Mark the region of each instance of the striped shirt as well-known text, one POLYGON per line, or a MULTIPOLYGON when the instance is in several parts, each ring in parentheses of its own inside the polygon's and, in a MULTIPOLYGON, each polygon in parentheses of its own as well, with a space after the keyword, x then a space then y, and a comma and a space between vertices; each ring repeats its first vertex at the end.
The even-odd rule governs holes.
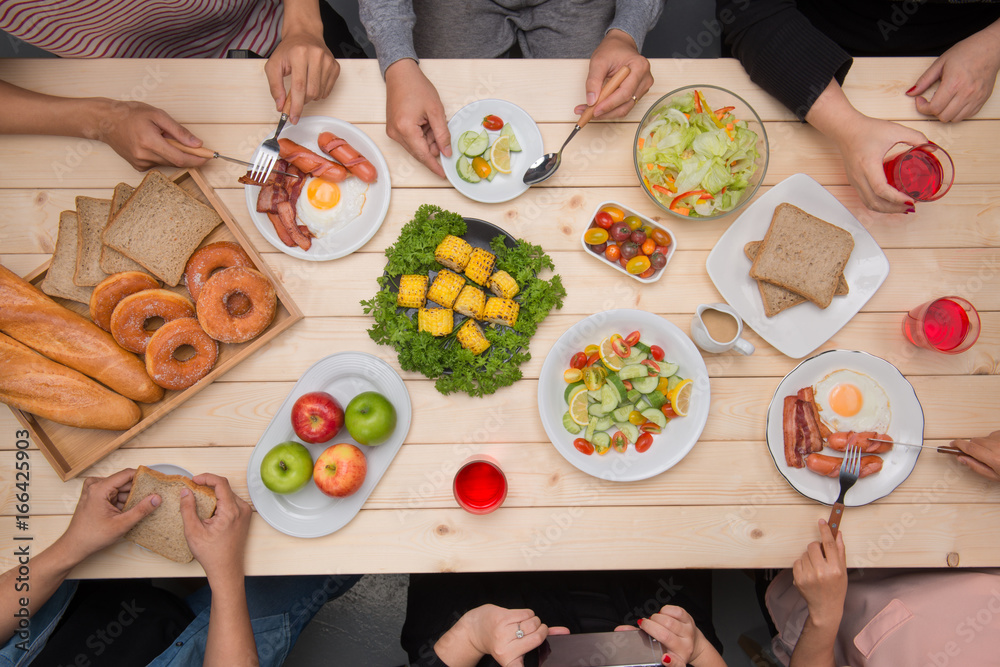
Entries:
POLYGON ((223 58, 229 49, 247 49, 263 56, 268 56, 281 39, 282 0, 0 0, 0 29, 24 41, 62 57, 85 58, 114 57, 157 58, 201 57, 206 58, 223 58))

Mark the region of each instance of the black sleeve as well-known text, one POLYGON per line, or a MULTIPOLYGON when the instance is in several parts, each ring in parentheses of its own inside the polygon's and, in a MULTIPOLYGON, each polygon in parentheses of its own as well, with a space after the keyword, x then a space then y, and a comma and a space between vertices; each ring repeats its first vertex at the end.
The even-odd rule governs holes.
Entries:
POLYGON ((753 81, 779 100, 802 120, 817 98, 835 77, 841 85, 853 61, 850 55, 834 41, 814 27, 798 9, 795 0, 717 0, 717 17, 723 28, 724 40, 734 56, 739 59, 753 81))

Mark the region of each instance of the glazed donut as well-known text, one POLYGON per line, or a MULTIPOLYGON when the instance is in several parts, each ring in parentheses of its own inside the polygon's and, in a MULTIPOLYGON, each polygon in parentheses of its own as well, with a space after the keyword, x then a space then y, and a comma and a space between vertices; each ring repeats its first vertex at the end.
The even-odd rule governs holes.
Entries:
POLYGON ((153 333, 146 350, 145 361, 147 372, 154 382, 165 389, 176 390, 186 389, 205 377, 214 366, 218 357, 218 344, 204 332, 196 318, 177 318, 166 323, 153 333), (174 356, 177 350, 186 345, 193 347, 195 351, 194 355, 187 359, 181 360, 174 356))
POLYGON ((204 246, 191 255, 185 269, 185 278, 187 287, 193 301, 197 304, 200 292, 207 280, 215 271, 236 266, 254 269, 254 265, 249 256, 237 242, 220 241, 204 246))
POLYGON ((227 343, 241 343, 251 340, 265 330, 274 318, 276 307, 276 294, 273 286, 264 275, 255 270, 242 267, 232 267, 218 272, 209 278, 200 292, 197 313, 198 321, 207 334, 216 340, 227 343), (230 310, 229 302, 240 295, 250 300, 250 307, 245 313, 237 314, 230 310))
POLYGON ((90 314, 92 321, 105 331, 110 331, 110 324, 112 313, 119 302, 125 297, 138 292, 151 289, 157 289, 160 285, 156 279, 145 273, 138 271, 130 271, 112 274, 97 285, 92 293, 90 301, 90 314))
POLYGON ((144 353, 153 332, 146 329, 146 323, 149 319, 160 317, 164 323, 181 318, 190 318, 195 316, 195 307, 186 297, 165 289, 152 289, 131 294, 120 301, 113 311, 110 323, 111 334, 122 348, 135 353, 144 353))

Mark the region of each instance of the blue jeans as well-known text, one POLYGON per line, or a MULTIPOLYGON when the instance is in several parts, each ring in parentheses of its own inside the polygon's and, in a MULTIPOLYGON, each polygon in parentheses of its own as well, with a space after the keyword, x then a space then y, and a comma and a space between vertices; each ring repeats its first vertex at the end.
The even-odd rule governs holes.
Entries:
MULTIPOLYGON (((245 584, 249 613, 261 667, 280 667, 303 629, 325 603, 343 594, 361 578, 357 575, 335 576, 302 576, 247 577, 245 584)), ((15 634, 0 651, 0 667, 27 666, 42 648, 63 615, 77 588, 77 582, 71 580, 63 583, 31 619, 31 636, 27 652, 15 646, 20 638, 15 634)), ((211 592, 207 584, 185 599, 195 617, 171 646, 150 663, 150 667, 202 665, 207 640, 211 600, 211 592)))

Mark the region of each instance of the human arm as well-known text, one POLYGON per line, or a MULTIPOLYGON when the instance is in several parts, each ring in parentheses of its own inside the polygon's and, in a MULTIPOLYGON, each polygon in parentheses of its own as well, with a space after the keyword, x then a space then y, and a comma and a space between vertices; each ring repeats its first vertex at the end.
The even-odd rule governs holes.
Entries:
MULTIPOLYGON (((69 525, 61 537, 39 554, 30 558, 30 580, 15 566, 0 576, 0 639, 7 640, 12 636, 19 620, 14 615, 21 607, 20 598, 29 599, 28 609, 32 615, 50 598, 72 569, 91 555, 114 543, 143 518, 151 513, 160 503, 159 495, 151 495, 127 512, 122 511, 135 473, 135 469, 126 469, 106 478, 84 478, 81 495, 69 525)), ((14 548, 15 554, 19 546, 24 545, 30 550, 30 542, 18 542, 14 548)))
POLYGON ((376 51, 381 73, 385 78, 388 67, 401 59, 409 59, 418 62, 413 39, 413 29, 416 23, 412 0, 359 0, 359 17, 376 51))
POLYGON ((0 134, 46 135, 83 138, 104 142, 139 171, 161 164, 186 167, 201 166, 206 160, 183 152, 167 143, 166 138, 173 138, 188 146, 197 147, 203 143, 163 110, 140 102, 127 102, 102 98, 68 98, 42 94, 0 81, 0 134))
POLYGON ((834 646, 842 617, 847 588, 846 555, 842 531, 834 539, 830 526, 823 520, 819 520, 821 540, 809 544, 805 553, 793 564, 793 582, 807 604, 808 616, 791 658, 790 667, 835 667, 834 646))
POLYGON ((689 613, 679 606, 668 605, 648 618, 639 620, 639 627, 661 643, 670 659, 669 665, 689 665, 693 667, 726 667, 725 661, 696 625, 689 613))
POLYGON ((1000 19, 989 26, 952 46, 933 62, 906 94, 914 98, 917 111, 925 115, 934 116, 944 122, 957 122, 975 115, 991 96, 1000 66, 1000 19), (932 84, 939 81, 939 87, 928 101, 923 94, 932 84))
POLYGON ((451 138, 444 112, 444 108, 436 89, 420 69, 416 61, 406 58, 395 62, 385 71, 387 95, 386 109, 386 134, 401 145, 415 158, 440 177, 444 179, 444 170, 438 159, 438 155, 452 156, 451 138))
POLYGON ((272 96, 279 111, 283 108, 287 96, 291 97, 289 117, 293 124, 298 122, 305 104, 316 99, 325 99, 331 92, 340 72, 340 65, 325 44, 323 33, 324 28, 320 13, 318 2, 326 0, 283 0, 282 38, 268 59, 264 69, 272 96), (291 77, 290 88, 286 89, 284 79, 287 75, 291 77))
POLYGON ((507 609, 494 605, 486 604, 466 612, 434 645, 434 652, 440 660, 450 667, 474 667, 486 655, 490 655, 503 667, 523 667, 523 655, 541 645, 549 633, 549 628, 529 609, 507 609), (523 632, 523 637, 517 638, 518 628, 523 632))
POLYGON ((194 483, 212 487, 215 491, 217 502, 215 513, 203 522, 197 515, 194 497, 187 489, 182 491, 180 503, 185 535, 191 552, 203 567, 212 593, 208 634, 203 665, 228 667, 233 664, 258 664, 257 650, 251 626, 244 585, 244 553, 251 517, 250 506, 233 492, 226 478, 210 474, 203 474, 193 478, 194 483))
POLYGON ((996 481, 1000 481, 1000 429, 983 438, 974 438, 970 440, 955 440, 950 444, 966 453, 958 457, 959 462, 985 478, 996 481))

